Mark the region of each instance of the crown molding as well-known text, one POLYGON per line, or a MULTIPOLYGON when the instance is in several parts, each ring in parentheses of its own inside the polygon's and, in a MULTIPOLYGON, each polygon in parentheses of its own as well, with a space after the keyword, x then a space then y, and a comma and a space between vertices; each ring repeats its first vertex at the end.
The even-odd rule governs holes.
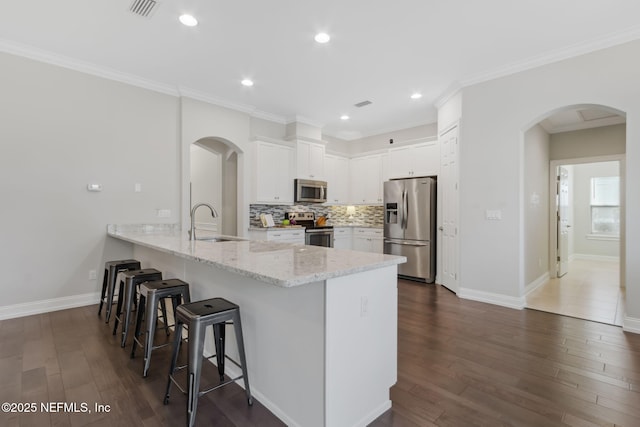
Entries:
POLYGON ((324 126, 324 124, 318 122, 300 115, 296 115, 294 116, 290 116, 286 118, 286 122, 285 124, 295 123, 295 122, 304 124, 316 127, 322 129, 324 126))
POLYGON ((248 114, 254 113, 256 109, 253 106, 245 104, 231 102, 187 87, 181 86, 179 88, 179 96, 186 97, 196 100, 222 107, 241 112, 248 114))
POLYGON ((567 59, 572 58, 640 39, 640 26, 636 26, 624 30, 618 31, 607 36, 578 43, 567 47, 554 50, 524 60, 511 63, 501 67, 495 68, 489 71, 464 78, 454 82, 445 92, 437 98, 434 104, 436 108, 440 108, 453 96, 463 88, 532 69, 557 62, 567 59))
POLYGON ((255 110, 255 111, 251 113, 251 116, 255 118, 262 119, 280 124, 286 125, 287 123, 286 118, 282 116, 259 110, 255 110))
POLYGON ((91 75, 161 93, 173 96, 179 96, 178 92, 174 86, 146 79, 135 75, 122 72, 105 67, 50 52, 30 46, 2 39, 0 39, 0 51, 18 56, 25 57, 37 61, 69 69, 91 75))

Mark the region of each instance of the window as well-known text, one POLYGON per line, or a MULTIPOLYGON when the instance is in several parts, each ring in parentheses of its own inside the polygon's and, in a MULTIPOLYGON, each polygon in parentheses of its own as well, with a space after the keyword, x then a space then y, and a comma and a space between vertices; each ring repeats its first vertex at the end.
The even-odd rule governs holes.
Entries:
POLYGON ((596 235, 619 236, 620 230, 620 213, 619 190, 619 177, 614 176, 612 177, 595 177, 591 178, 591 201, 590 205, 591 211, 591 233, 596 235))

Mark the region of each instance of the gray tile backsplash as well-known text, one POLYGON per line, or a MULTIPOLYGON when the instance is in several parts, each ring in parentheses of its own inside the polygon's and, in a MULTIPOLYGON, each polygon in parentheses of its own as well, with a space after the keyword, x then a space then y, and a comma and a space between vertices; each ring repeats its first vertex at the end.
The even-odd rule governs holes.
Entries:
POLYGON ((355 205, 355 211, 354 218, 350 219, 346 212, 347 206, 328 206, 315 204, 295 205, 274 205, 250 204, 250 226, 261 226, 259 216, 261 213, 272 214, 276 224, 281 222, 284 218, 285 212, 305 212, 310 211, 315 213, 316 217, 323 216, 327 216, 331 224, 335 226, 344 225, 358 225, 378 227, 383 227, 383 206, 373 206, 355 205))

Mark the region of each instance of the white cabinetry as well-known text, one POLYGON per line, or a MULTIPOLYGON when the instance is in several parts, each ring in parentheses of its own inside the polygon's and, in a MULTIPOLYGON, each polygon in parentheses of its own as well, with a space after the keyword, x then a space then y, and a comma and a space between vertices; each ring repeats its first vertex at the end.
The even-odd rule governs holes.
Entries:
POLYGON ((440 157, 439 146, 437 141, 423 143, 389 149, 389 178, 400 178, 438 175, 440 168, 440 157))
POLYGON ((293 203, 293 178, 292 173, 294 161, 294 151, 291 147, 260 141, 256 141, 256 175, 255 184, 256 191, 255 202, 260 203, 269 203, 282 204, 293 203))
POLYGON ((262 240, 282 242, 286 243, 305 244, 305 228, 267 228, 265 229, 250 229, 249 236, 251 240, 262 240))
POLYGON ((330 204, 345 204, 349 203, 349 158, 332 155, 325 155, 325 167, 327 183, 327 192, 328 198, 327 202, 330 204))
POLYGON ((314 143, 303 141, 297 141, 296 150, 297 178, 317 180, 325 180, 325 146, 322 144, 314 143))
POLYGON ((352 158, 350 165, 350 199, 355 204, 382 204, 383 198, 382 155, 371 155, 367 156, 352 158))
POLYGON ((352 228, 348 227, 334 227, 334 248, 339 249, 352 249, 352 228))
POLYGON ((383 229, 367 228, 354 228, 353 233, 353 250, 366 252, 383 253, 384 244, 383 243, 383 229))

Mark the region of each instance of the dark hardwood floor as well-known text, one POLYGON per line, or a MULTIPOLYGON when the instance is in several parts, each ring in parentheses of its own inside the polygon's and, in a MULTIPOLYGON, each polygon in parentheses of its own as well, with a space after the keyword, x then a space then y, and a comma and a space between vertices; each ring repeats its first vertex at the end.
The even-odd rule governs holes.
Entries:
MULTIPOLYGON (((377 427, 400 426, 538 426, 557 425, 580 426, 640 426, 640 335, 626 334, 618 327, 529 310, 520 311, 459 299, 442 287, 399 280, 398 382, 391 390, 393 407, 370 425, 377 427)), ((0 402, 28 403, 35 402, 88 403, 92 413, 42 412, 39 407, 35 413, 0 413, 0 426, 183 426, 185 398, 174 387, 169 406, 162 405, 169 355, 165 348, 154 353, 148 379, 141 378, 141 356, 129 359, 130 346, 122 350, 110 329, 96 314, 97 305, 0 321, 0 402), (110 405, 109 413, 95 413, 95 403, 110 405)), ((248 408, 241 387, 229 386, 200 398, 197 424, 203 426, 282 426, 281 422, 258 402, 248 408)), ((216 378, 213 369, 208 366, 203 378, 216 378)))

